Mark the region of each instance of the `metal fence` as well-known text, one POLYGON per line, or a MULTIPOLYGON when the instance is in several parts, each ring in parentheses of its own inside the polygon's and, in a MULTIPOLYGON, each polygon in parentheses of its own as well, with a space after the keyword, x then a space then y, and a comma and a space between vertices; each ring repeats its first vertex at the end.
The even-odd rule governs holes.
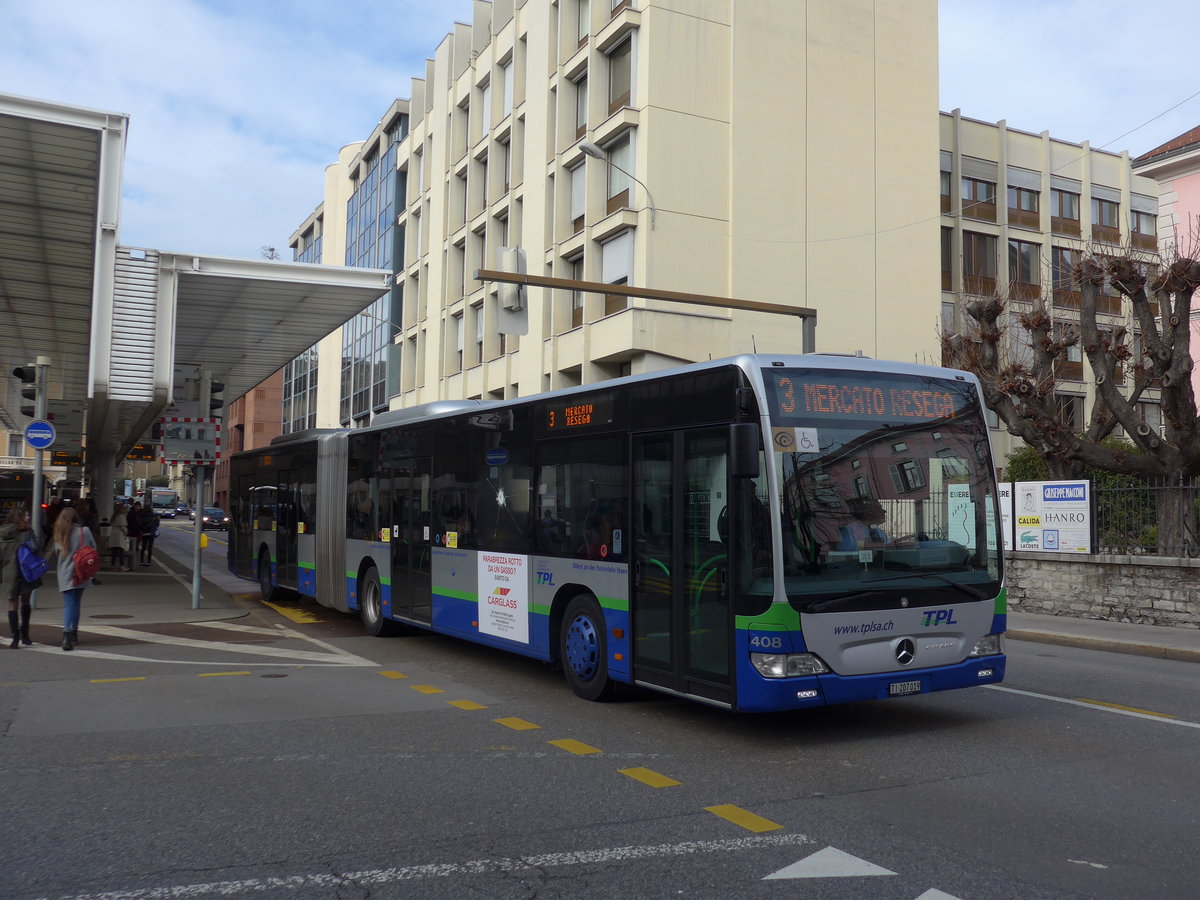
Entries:
POLYGON ((1096 543, 1100 554, 1138 555, 1154 555, 1166 557, 1200 557, 1200 478, 1133 479, 1126 475, 1093 482, 1096 513, 1096 543))

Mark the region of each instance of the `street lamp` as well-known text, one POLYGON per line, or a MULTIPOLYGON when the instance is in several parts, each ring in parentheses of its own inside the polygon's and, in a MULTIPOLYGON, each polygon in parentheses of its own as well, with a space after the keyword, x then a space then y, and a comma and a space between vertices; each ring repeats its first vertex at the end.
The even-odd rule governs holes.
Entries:
POLYGON ((646 193, 650 212, 650 225, 652 231, 655 227, 656 207, 651 192, 644 182, 611 160, 603 149, 593 142, 582 142, 579 149, 587 156, 604 162, 640 185, 646 193))

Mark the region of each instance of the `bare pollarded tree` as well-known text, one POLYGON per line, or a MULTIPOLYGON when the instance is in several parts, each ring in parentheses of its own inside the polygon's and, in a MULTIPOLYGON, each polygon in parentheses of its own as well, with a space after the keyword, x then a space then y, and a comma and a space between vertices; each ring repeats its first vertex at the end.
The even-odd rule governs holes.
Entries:
MULTIPOLYGON (((1128 254, 1108 255, 1093 251, 1082 255, 1071 274, 1079 296, 1079 321, 1052 316, 1041 296, 1015 303, 1011 297, 979 297, 964 304, 966 326, 961 333, 941 335, 946 363, 978 374, 988 403, 1012 433, 1021 438, 1046 460, 1052 478, 1078 478, 1086 466, 1129 475, 1157 477, 1163 484, 1178 484, 1200 473, 1200 438, 1195 394, 1192 387, 1191 312, 1194 292, 1200 284, 1200 262, 1192 255, 1148 262, 1128 254), (1057 388, 1075 347, 1088 359, 1096 399, 1087 423, 1071 423, 1061 412, 1057 388), (1129 298, 1137 325, 1137 339, 1124 327, 1113 327, 1097 322, 1098 307, 1114 304, 1119 295, 1129 298), (1145 420, 1138 406, 1149 390, 1155 391, 1163 429, 1145 420), (1119 427, 1138 452, 1102 442, 1119 427)), ((1181 492, 1160 491, 1158 540, 1160 547, 1196 547, 1195 514, 1181 492)))

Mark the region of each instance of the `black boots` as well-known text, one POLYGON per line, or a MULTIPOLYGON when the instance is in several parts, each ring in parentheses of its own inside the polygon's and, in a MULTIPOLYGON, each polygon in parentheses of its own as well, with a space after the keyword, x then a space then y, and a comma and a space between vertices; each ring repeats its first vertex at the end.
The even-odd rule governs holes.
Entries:
POLYGON ((65 651, 72 651, 74 648, 72 637, 73 632, 64 629, 61 648, 65 651))
POLYGON ((23 604, 21 607, 21 621, 20 632, 21 642, 26 646, 31 646, 32 644, 29 631, 31 615, 31 604, 23 604))
POLYGON ((21 635, 20 628, 18 622, 18 612, 10 610, 8 616, 9 625, 12 635, 10 646, 11 649, 18 649, 21 635))

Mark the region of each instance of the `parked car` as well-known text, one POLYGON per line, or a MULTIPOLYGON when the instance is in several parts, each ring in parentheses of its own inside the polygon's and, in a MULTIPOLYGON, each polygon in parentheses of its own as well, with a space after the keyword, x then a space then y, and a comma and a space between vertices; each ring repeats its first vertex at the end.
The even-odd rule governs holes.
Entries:
POLYGON ((202 528, 209 529, 228 530, 230 520, 223 509, 209 507, 202 510, 202 528))
POLYGON ((182 504, 176 507, 176 515, 185 515, 190 513, 193 511, 186 504, 182 504))

